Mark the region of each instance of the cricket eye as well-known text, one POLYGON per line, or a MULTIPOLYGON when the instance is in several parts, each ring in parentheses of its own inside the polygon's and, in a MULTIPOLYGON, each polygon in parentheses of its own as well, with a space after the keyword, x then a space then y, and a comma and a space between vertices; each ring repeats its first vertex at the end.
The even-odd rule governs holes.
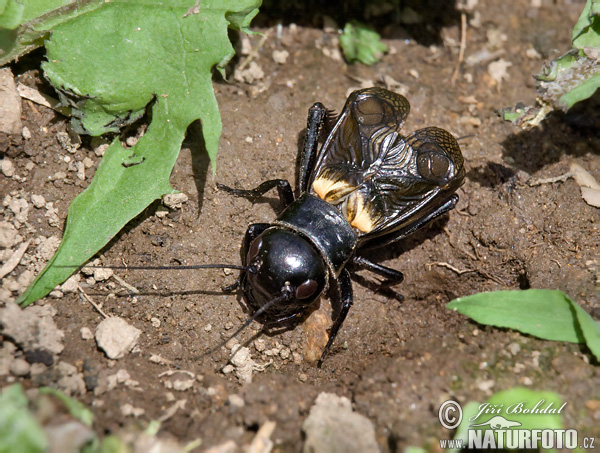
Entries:
POLYGON ((442 185, 446 183, 451 176, 452 164, 448 158, 438 147, 433 144, 427 143, 420 148, 417 158, 417 169, 420 175, 424 178, 442 185))
POLYGON ((296 288, 296 299, 306 299, 314 295, 318 288, 318 284, 316 280, 308 279, 296 288))

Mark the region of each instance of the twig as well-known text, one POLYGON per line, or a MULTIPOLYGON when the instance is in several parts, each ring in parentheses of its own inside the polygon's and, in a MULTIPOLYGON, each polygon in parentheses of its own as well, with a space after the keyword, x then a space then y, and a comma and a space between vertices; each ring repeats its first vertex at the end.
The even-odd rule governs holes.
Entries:
POLYGON ((0 279, 2 279, 16 268, 20 262, 29 245, 31 241, 30 239, 24 243, 17 249, 0 269, 0 279))
POLYGON ((272 29, 268 29, 265 33, 257 45, 244 60, 240 64, 236 69, 242 71, 253 59, 257 57, 260 50, 266 41, 269 37, 271 33, 272 29))
POLYGON ((105 318, 109 318, 109 316, 105 313, 103 311, 98 304, 95 303, 83 290, 79 284, 77 287, 78 290, 87 301, 105 318))
POLYGON ((428 267, 428 270, 431 270, 432 266, 436 265, 437 266, 444 267, 460 275, 471 272, 476 272, 478 271, 468 269, 462 270, 460 270, 448 263, 444 262, 434 262, 432 263, 426 263, 426 267, 428 267))
POLYGON ((454 72, 451 81, 453 87, 459 75, 460 66, 463 62, 466 45, 467 24, 467 20, 466 13, 462 12, 461 15, 461 38, 459 52, 458 60, 456 64, 454 72))
POLYGON ((174 416, 176 412, 180 409, 184 410, 187 401, 186 399, 182 399, 177 401, 171 406, 167 409, 163 415, 158 418, 158 421, 162 423, 174 416))
POLYGON ((120 284, 125 288, 129 290, 131 293, 136 294, 141 294, 139 290, 133 286, 129 284, 121 278, 119 277, 115 274, 111 276, 120 284))
POLYGON ((527 182, 530 187, 546 184, 558 182, 563 182, 572 177, 574 177, 574 173, 570 171, 560 176, 539 179, 527 182))
POLYGON ((171 376, 175 374, 182 373, 188 375, 191 379, 195 378, 195 374, 193 372, 185 370, 179 369, 181 370, 168 370, 163 372, 158 375, 158 377, 171 376))
POLYGON ((23 98, 38 104, 52 109, 60 113, 65 116, 71 116, 71 108, 67 106, 60 105, 60 102, 58 100, 35 89, 27 86, 19 82, 17 85, 17 90, 22 98, 23 98))
POLYGON ((269 451, 273 448, 273 442, 270 438, 276 426, 276 423, 272 421, 266 421, 259 429, 247 450, 248 453, 259 453, 269 451))
POLYGON ((199 6, 200 0, 197 0, 194 6, 190 7, 187 12, 183 15, 184 18, 192 14, 199 14, 200 10, 199 6))
POLYGON ((478 260, 477 257, 473 254, 467 251, 468 250, 461 249, 460 252, 461 252, 468 257, 474 261, 476 261, 478 260))

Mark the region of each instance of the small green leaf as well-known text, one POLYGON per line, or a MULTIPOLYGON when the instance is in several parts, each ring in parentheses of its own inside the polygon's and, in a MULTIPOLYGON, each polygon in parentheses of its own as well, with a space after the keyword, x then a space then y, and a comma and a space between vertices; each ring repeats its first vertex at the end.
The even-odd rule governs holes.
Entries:
POLYGON ((43 387, 38 390, 42 394, 49 394, 54 396, 62 402, 72 416, 90 428, 93 422, 94 417, 92 411, 80 402, 66 395, 61 391, 48 387, 43 387))
POLYGON ((22 23, 23 14, 25 8, 23 4, 14 0, 4 0, 0 2, 0 27, 5 29, 12 30, 16 28, 22 23))
POLYGON ((427 453, 427 451, 425 448, 413 446, 410 446, 405 448, 404 453, 427 453))
POLYGON ((568 110, 575 104, 592 96, 600 87, 600 72, 598 72, 569 91, 561 96, 558 101, 559 106, 564 110, 568 110))
POLYGON ((587 0, 586 4, 572 32, 572 43, 577 49, 581 49, 585 47, 600 47, 600 0, 587 0))
POLYGON ((0 453, 6 453, 17 452, 30 453, 45 452, 48 445, 48 442, 44 431, 35 418, 28 409, 28 400, 24 393, 20 384, 16 384, 11 386, 0 389, 0 453))
MULTIPOLYGON (((472 401, 463 407, 463 418, 458 428, 454 439, 462 439, 464 448, 475 448, 480 445, 468 443, 471 436, 471 443, 475 438, 472 430, 484 431, 497 431, 495 435, 503 435, 512 429, 527 430, 558 430, 563 429, 562 413, 564 409, 562 398, 557 393, 549 391, 539 391, 526 388, 518 387, 498 392, 493 395, 484 403, 472 401), (493 417, 501 417, 507 421, 519 424, 499 431, 493 429, 488 423, 493 417)), ((459 450, 448 450, 456 453, 459 450)))
POLYGON ((372 65, 381 59, 383 55, 388 49, 387 45, 381 42, 379 34, 375 30, 368 26, 357 21, 352 21, 347 23, 340 38, 340 44, 346 60, 350 63, 360 62, 367 65, 372 65))
POLYGON ((130 453, 131 449, 116 435, 109 435, 102 440, 100 448, 93 453, 130 453))
MULTIPOLYGON (((462 419, 460 425, 456 428, 456 432, 454 436, 454 440, 462 440, 462 445, 466 447, 468 445, 469 425, 473 422, 469 422, 469 418, 476 416, 478 412, 478 407, 481 405, 477 402, 468 402, 462 409, 462 419)), ((453 448, 445 450, 450 453, 459 453, 463 448, 453 448)))
POLYGON ((561 56, 545 64, 540 74, 534 76, 538 80, 537 89, 537 105, 526 108, 521 116, 505 115, 505 119, 525 128, 537 126, 551 111, 559 109, 567 111, 577 103, 591 97, 600 87, 600 67, 599 63, 600 45, 600 0, 587 0, 579 19, 572 31, 572 40, 573 48, 561 56))
POLYGON ((600 325, 592 319, 590 315, 563 293, 555 290, 545 290, 531 289, 523 291, 502 291, 481 293, 453 300, 446 307, 450 309, 454 309, 480 323, 498 327, 509 328, 544 339, 558 341, 565 341, 575 343, 585 343, 596 358, 600 361, 600 325))
MULTIPOLYGON (((521 387, 516 387, 511 389, 498 392, 491 396, 486 402, 491 406, 502 407, 504 415, 512 421, 516 421, 520 423, 519 429, 529 430, 536 429, 563 429, 562 415, 558 412, 563 405, 562 398, 557 393, 549 391, 539 391, 521 387)), ((481 423, 486 419, 471 423, 481 423)))

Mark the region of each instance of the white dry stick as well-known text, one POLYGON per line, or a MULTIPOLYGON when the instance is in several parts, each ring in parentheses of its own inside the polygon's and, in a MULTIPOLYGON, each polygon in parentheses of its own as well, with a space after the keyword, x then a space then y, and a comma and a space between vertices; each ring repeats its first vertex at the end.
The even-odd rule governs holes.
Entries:
POLYGON ((106 318, 110 317, 105 313, 103 311, 98 304, 97 304, 84 292, 82 288, 78 284, 77 288, 78 290, 87 301, 105 318, 106 318))
POLYGON ((559 182, 563 182, 570 178, 574 178, 576 182, 579 186, 581 191, 581 195, 585 202, 590 205, 596 207, 600 207, 600 185, 590 173, 577 163, 573 162, 570 166, 570 170, 565 174, 554 177, 538 179, 529 182, 530 187, 539 185, 559 182))
POLYGON ((165 413, 158 418, 158 421, 162 423, 174 416, 175 414, 179 409, 184 410, 186 405, 187 399, 182 399, 177 401, 165 411, 165 413))
POLYGON ((460 43, 459 54, 455 69, 453 74, 451 80, 452 85, 454 86, 459 74, 460 67, 464 59, 464 54, 466 47, 467 23, 467 18, 465 12, 461 12, 461 38, 460 43))
POLYGON ((119 277, 115 274, 111 276, 121 285, 132 293, 135 294, 140 294, 139 290, 133 286, 129 284, 121 278, 119 277))
POLYGON ((19 247, 11 256, 7 261, 0 269, 0 279, 4 278, 7 275, 19 264, 31 241, 32 240, 28 240, 19 247))
POLYGON ((17 90, 20 96, 25 99, 29 100, 35 103, 52 109, 66 116, 70 116, 71 112, 70 108, 66 106, 59 106, 59 101, 58 100, 35 89, 27 86, 19 82, 17 85, 17 90))
POLYGON ((272 421, 266 421, 259 429, 251 443, 246 451, 249 453, 270 453, 273 447, 273 442, 270 438, 276 426, 276 423, 272 421))
POLYGON ((433 265, 437 266, 444 267, 458 274, 459 275, 466 274, 464 273, 476 272, 476 271, 469 269, 467 269, 461 270, 455 267, 448 263, 444 262, 434 262, 430 263, 426 263, 426 266, 430 271, 433 265))

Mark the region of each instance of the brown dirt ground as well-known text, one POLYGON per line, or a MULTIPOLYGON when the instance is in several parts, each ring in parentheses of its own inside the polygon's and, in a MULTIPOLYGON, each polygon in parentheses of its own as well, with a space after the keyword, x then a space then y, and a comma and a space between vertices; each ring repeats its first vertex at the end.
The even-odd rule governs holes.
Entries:
MULTIPOLYGON (((137 351, 116 362, 106 359, 93 342, 81 339, 80 328, 94 329, 103 317, 76 294, 42 300, 58 309, 56 323, 66 334, 60 360, 73 364, 88 378, 125 368, 143 391, 121 385, 96 397, 91 390, 77 397, 94 409, 98 433, 116 432, 123 427, 159 418, 171 404, 168 391, 188 404, 165 422, 161 430, 183 440, 203 439, 202 448, 233 440, 239 446, 249 443, 259 426, 269 419, 277 423, 273 438, 276 451, 301 451, 303 440, 301 426, 318 393, 325 391, 349 397, 355 410, 372 420, 381 451, 399 451, 411 445, 435 448, 436 439, 449 437, 436 417, 439 404, 452 396, 462 403, 484 399, 492 392, 521 385, 558 392, 567 402, 564 425, 600 439, 599 411, 589 401, 600 400, 600 369, 588 363, 592 356, 579 345, 543 341, 514 332, 481 326, 444 307, 454 297, 502 289, 549 288, 563 290, 599 321, 598 264, 599 210, 585 204, 574 181, 529 186, 531 180, 562 175, 574 160, 600 179, 599 138, 594 125, 585 124, 586 112, 552 115, 538 128, 526 133, 501 120, 495 110, 521 101, 529 105, 535 101, 534 79, 544 60, 570 48, 570 32, 583 3, 545 2, 537 9, 529 1, 513 2, 490 1, 479 7, 480 26, 468 26, 466 58, 485 48, 505 50, 500 57, 512 63, 500 85, 488 73, 487 62, 462 67, 456 85, 450 83, 457 59, 460 23, 440 29, 441 41, 432 48, 400 35, 386 41, 394 50, 373 67, 351 66, 325 55, 322 49, 334 50, 334 35, 313 28, 283 26, 281 40, 273 29, 255 60, 266 75, 254 85, 215 82, 215 89, 224 122, 216 176, 212 176, 197 127, 192 127, 172 175, 172 186, 191 197, 185 206, 160 219, 151 207, 103 251, 103 263, 132 265, 238 263, 241 239, 248 224, 273 220, 274 193, 266 203, 251 203, 215 190, 215 181, 247 189, 272 178, 295 179, 296 155, 306 122, 306 111, 316 100, 339 111, 349 91, 362 79, 379 83, 387 75, 407 86, 412 109, 405 131, 436 124, 465 139, 460 140, 468 172, 458 206, 448 217, 385 251, 369 254, 376 261, 403 271, 407 280, 392 292, 373 292, 377 278, 361 270, 355 284, 355 303, 331 353, 321 369, 301 359, 310 322, 280 335, 262 336, 268 350, 285 348, 293 354, 268 355, 250 347, 257 363, 273 362, 247 385, 220 371, 227 362, 228 349, 200 357, 247 317, 235 295, 221 295, 218 289, 236 277, 223 271, 116 272, 126 281, 147 294, 133 299, 113 295, 123 289, 112 281, 84 287, 108 314, 120 316, 143 331, 137 351), (165 388, 163 372, 171 368, 148 360, 153 353, 198 376, 195 386, 181 393, 165 388), (136 420, 120 411, 125 402, 146 412, 136 420), (271 52, 284 49, 290 53, 285 64, 274 63, 271 52), (244 407, 235 407, 227 402, 231 394, 242 396, 244 407), (513 342, 521 346, 515 355, 506 348, 513 342), (460 274, 437 263, 447 263, 464 272, 460 274), (534 47, 540 56, 526 53, 534 47)), ((56 206, 62 223, 71 200, 88 184, 99 159, 87 142, 71 155, 56 140, 56 133, 67 129, 67 120, 51 111, 24 100, 24 124, 33 134, 29 140, 9 136, 5 151, 25 181, 3 178, 0 194, 16 193, 28 199, 38 193, 56 206), (67 155, 78 162, 89 156, 95 163, 80 182, 63 159, 67 155), (50 182, 47 177, 63 170, 67 179, 50 182)), ((21 233, 25 238, 60 236, 62 228, 49 226, 43 210, 32 209, 21 233)), ((36 379, 22 378, 26 387, 53 383, 49 372, 36 379)), ((25 84, 40 85, 38 71, 16 74, 25 84)), ((331 304, 324 298, 320 308, 329 316, 331 304)), ((27 266, 19 266, 9 278, 15 279, 27 266)), ((258 332, 251 329, 241 336, 246 339, 258 332)), ((254 47, 262 37, 251 36, 254 47)))

